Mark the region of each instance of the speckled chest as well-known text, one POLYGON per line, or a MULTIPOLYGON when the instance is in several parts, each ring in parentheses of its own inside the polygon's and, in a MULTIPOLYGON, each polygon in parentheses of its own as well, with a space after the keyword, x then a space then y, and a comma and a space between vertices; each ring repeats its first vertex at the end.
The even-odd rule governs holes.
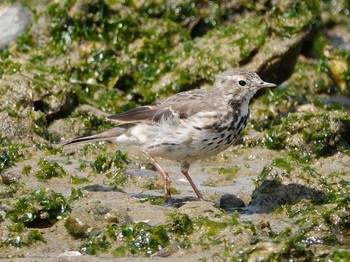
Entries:
POLYGON ((224 150, 236 142, 240 135, 242 131, 246 126, 249 115, 249 110, 246 112, 242 112, 242 108, 240 103, 235 100, 231 104, 230 110, 225 114, 216 122, 212 125, 211 135, 203 139, 203 145, 202 150, 209 152, 211 155, 224 150))

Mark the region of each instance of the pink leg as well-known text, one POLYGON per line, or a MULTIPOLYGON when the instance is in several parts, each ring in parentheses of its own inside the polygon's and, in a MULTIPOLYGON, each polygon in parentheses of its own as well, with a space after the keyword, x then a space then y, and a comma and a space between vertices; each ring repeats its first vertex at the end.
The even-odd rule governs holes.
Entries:
MULTIPOLYGON (((155 166, 158 171, 162 176, 163 177, 165 194, 165 198, 171 198, 170 187, 171 180, 167 172, 166 173, 163 169, 154 158, 151 154, 145 151, 142 153, 144 153, 151 163, 155 166)), ((159 183, 159 180, 158 182, 155 183, 159 183)))
POLYGON ((184 175, 189 182, 195 192, 197 196, 200 201, 204 201, 204 199, 202 195, 197 188, 188 173, 188 171, 190 166, 191 165, 186 162, 181 162, 181 170, 184 175))

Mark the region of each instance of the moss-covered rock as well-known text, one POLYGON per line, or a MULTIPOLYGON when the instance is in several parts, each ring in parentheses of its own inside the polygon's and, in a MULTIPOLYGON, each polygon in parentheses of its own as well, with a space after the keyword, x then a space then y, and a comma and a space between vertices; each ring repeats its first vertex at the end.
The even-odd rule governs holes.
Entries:
POLYGON ((292 113, 283 119, 281 124, 273 127, 265 132, 265 136, 264 143, 267 148, 280 150, 285 149, 292 155, 297 158, 307 160, 311 158, 316 157, 331 155, 339 151, 344 152, 348 152, 350 145, 349 135, 350 125, 350 119, 348 114, 338 111, 329 111, 331 112, 317 113, 292 113))
MULTIPOLYGON (((280 216, 282 220, 286 219, 290 221, 291 226, 285 228, 284 232, 277 232, 270 228, 270 240, 278 245, 269 247, 261 244, 266 240, 258 236, 258 243, 255 248, 250 248, 239 256, 251 259, 258 256, 262 256, 266 259, 280 259, 284 258, 295 259, 299 258, 306 259, 316 259, 325 256, 329 257, 333 256, 337 257, 335 247, 343 246, 349 243, 348 239, 344 234, 348 233, 349 224, 348 217, 349 193, 350 187, 347 181, 347 172, 342 173, 327 171, 321 167, 328 164, 326 159, 321 159, 314 163, 305 164, 292 158, 279 158, 273 160, 271 165, 265 167, 256 181, 256 188, 252 196, 252 200, 248 208, 250 212, 261 212, 280 216)), ((350 159, 345 155, 339 154, 331 158, 338 168, 343 158, 350 159)), ((340 257, 348 255, 340 252, 340 257)))

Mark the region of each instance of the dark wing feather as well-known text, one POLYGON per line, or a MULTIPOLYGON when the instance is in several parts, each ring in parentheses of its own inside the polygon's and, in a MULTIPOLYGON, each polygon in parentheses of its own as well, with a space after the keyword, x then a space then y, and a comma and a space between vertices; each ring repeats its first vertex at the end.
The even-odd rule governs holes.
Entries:
POLYGON ((65 142, 61 144, 63 146, 71 144, 87 142, 98 141, 103 141, 115 138, 127 132, 127 130, 134 126, 135 125, 131 123, 127 123, 122 125, 121 125, 107 130, 101 133, 93 135, 83 136, 75 138, 72 140, 65 142))
POLYGON ((106 117, 109 119, 118 121, 123 122, 130 122, 151 121, 158 122, 163 118, 167 118, 174 117, 174 113, 170 108, 166 107, 166 108, 154 106, 142 106, 137 108, 129 110, 129 111, 114 115, 113 115, 106 117))

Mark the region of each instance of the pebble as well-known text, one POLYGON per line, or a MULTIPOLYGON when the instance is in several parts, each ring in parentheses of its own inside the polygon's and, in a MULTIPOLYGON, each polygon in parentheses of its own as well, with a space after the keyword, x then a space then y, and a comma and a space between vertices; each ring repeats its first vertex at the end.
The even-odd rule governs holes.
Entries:
POLYGON ((225 209, 227 209, 240 208, 245 206, 245 203, 238 197, 233 194, 225 194, 221 197, 220 202, 220 208, 225 209))

